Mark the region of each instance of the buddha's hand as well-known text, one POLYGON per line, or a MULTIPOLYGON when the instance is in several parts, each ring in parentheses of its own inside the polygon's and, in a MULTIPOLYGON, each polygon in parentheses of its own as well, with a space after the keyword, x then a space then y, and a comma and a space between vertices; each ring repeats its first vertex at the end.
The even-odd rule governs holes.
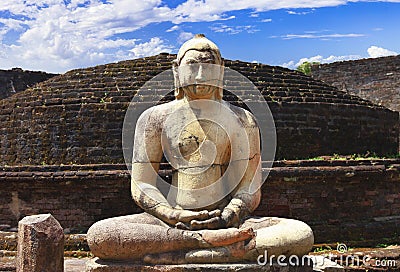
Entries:
POLYGON ((229 203, 223 210, 220 216, 204 220, 199 220, 195 219, 191 221, 190 228, 191 230, 208 229, 214 229, 235 227, 235 228, 239 227, 241 221, 249 215, 250 213, 246 203, 243 196, 238 196, 231 199, 229 203))
POLYGON ((238 227, 238 224, 236 224, 236 216, 235 212, 227 207, 226 207, 220 215, 209 219, 203 220, 201 220, 195 219, 190 222, 190 230, 211 229, 218 229, 232 227, 238 227))
POLYGON ((220 217, 221 213, 221 211, 217 209, 218 210, 209 211, 205 210, 201 211, 179 210, 175 209, 174 216, 178 221, 179 222, 175 223, 175 227, 181 229, 191 230, 192 228, 191 226, 192 222, 205 222, 211 220, 215 220, 215 219, 220 217))
POLYGON ((220 210, 209 211, 205 210, 199 211, 195 211, 167 207, 159 214, 162 216, 158 217, 170 225, 174 225, 178 228, 183 229, 190 229, 190 222, 194 220, 200 220, 198 221, 208 220, 220 216, 221 213, 220 210))

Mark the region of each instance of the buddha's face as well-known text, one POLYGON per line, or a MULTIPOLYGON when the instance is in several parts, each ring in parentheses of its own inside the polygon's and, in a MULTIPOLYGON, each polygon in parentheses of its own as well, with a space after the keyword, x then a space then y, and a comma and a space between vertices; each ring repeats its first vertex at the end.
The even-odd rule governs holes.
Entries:
POLYGON ((222 81, 221 72, 221 67, 217 62, 214 56, 211 52, 206 51, 188 50, 182 59, 178 68, 179 79, 180 87, 182 85, 185 96, 191 99, 213 99, 215 94, 219 90, 220 82, 222 81))

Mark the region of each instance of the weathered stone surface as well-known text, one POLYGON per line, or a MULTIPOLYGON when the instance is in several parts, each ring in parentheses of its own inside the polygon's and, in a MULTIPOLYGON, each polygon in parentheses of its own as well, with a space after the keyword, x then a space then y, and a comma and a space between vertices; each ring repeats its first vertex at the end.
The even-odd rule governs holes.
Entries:
POLYGON ((276 264, 270 265, 246 264, 197 264, 175 265, 147 265, 127 263, 106 262, 96 258, 89 260, 86 264, 86 272, 200 272, 219 272, 217 271, 226 272, 253 272, 257 271, 262 272, 312 272, 313 270, 312 265, 296 266, 280 266, 276 264))
POLYGON ((64 235, 62 227, 56 219, 50 214, 43 214, 39 215, 28 216, 22 219, 19 223, 18 242, 17 265, 17 271, 22 272, 62 272, 64 269, 63 250, 64 244, 64 235))
POLYGON ((0 255, 0 271, 5 272, 15 272, 16 270, 15 262, 13 258, 5 258, 0 255))
POLYGON ((17 249, 17 233, 13 232, 0 232, 0 250, 16 251, 17 249))

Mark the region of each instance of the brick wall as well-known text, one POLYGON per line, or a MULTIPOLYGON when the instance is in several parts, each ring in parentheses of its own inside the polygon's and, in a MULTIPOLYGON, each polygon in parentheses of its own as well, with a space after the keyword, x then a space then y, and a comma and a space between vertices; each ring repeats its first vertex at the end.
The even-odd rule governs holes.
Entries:
MULTIPOLYGON (((276 162, 267 181, 262 187, 263 198, 255 214, 261 216, 274 216, 295 218, 307 222, 314 230, 317 242, 388 238, 397 235, 400 224, 400 195, 398 191, 400 184, 400 159, 395 160, 355 161, 288 161, 276 162)), ((46 166, 2 167, 0 174, 0 224, 9 224, 15 227, 19 219, 26 215, 42 213, 52 213, 60 222, 64 228, 72 228, 73 231, 84 230, 97 220, 110 217, 140 212, 130 196, 129 174, 125 169, 125 165, 86 165, 84 166, 46 166)), ((165 175, 167 170, 163 170, 162 175, 165 175)))
POLYGON ((56 75, 43 72, 29 71, 25 71, 19 68, 14 68, 11 70, 0 70, 0 99, 3 99, 12 95, 17 92, 23 91, 30 87, 31 87, 37 83, 44 81, 56 75))
POLYGON ((365 59, 350 61, 337 62, 329 64, 316 65, 312 67, 312 77, 316 79, 321 80, 351 94, 355 94, 376 104, 380 104, 395 111, 400 111, 400 55, 386 57, 365 59))
MULTIPOLYGON (((170 68, 175 55, 161 54, 152 57, 104 65, 71 71, 63 75, 57 76, 32 88, 0 101, 0 165, 84 164, 123 163, 121 144, 122 124, 130 101, 136 95, 136 91, 148 80, 159 73, 170 68)), ((226 66, 236 70, 250 79, 259 89, 271 108, 277 129, 278 143, 277 157, 281 159, 305 158, 336 153, 343 154, 374 152, 381 155, 397 153, 398 144, 399 118, 398 114, 359 98, 339 91, 333 87, 314 80, 298 72, 279 67, 235 61, 225 60, 226 66)), ((226 92, 225 99, 241 105, 233 95, 226 92)), ((145 93, 142 98, 156 101, 152 93, 145 93)), ((173 96, 166 96, 166 101, 173 99, 173 96)))

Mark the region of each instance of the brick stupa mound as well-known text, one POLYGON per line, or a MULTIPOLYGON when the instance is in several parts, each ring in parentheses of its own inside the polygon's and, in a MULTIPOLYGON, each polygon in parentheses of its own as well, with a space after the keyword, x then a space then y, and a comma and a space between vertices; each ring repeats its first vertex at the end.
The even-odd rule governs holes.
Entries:
MULTIPOLYGON (((0 165, 85 164, 116 164, 124 162, 121 144, 121 136, 124 117, 129 104, 139 88, 154 76, 171 67, 171 62, 176 55, 160 54, 156 56, 126 61, 71 71, 39 84, 39 85, 0 101, 0 120, 1 124, 0 139, 0 165)), ((277 130, 277 158, 305 158, 336 153, 347 154, 373 152, 381 155, 397 153, 398 147, 398 114, 387 109, 346 93, 295 71, 279 67, 237 61, 225 60, 225 65, 249 78, 259 89, 268 103, 273 114, 277 130)), ((237 101, 236 97, 226 93, 224 100, 237 101)), ((174 96, 168 95, 165 100, 171 100, 174 96)))
POLYGON ((318 80, 321 80, 342 90, 358 96, 396 111, 400 111, 400 55, 356 60, 343 61, 326 64, 312 65, 312 77, 318 80))
POLYGON ((31 71, 23 70, 20 68, 14 68, 10 70, 0 70, 0 99, 6 98, 12 95, 17 92, 25 91, 29 86, 33 86, 37 83, 44 81, 52 77, 56 76, 56 74, 52 74, 38 71, 31 71))

